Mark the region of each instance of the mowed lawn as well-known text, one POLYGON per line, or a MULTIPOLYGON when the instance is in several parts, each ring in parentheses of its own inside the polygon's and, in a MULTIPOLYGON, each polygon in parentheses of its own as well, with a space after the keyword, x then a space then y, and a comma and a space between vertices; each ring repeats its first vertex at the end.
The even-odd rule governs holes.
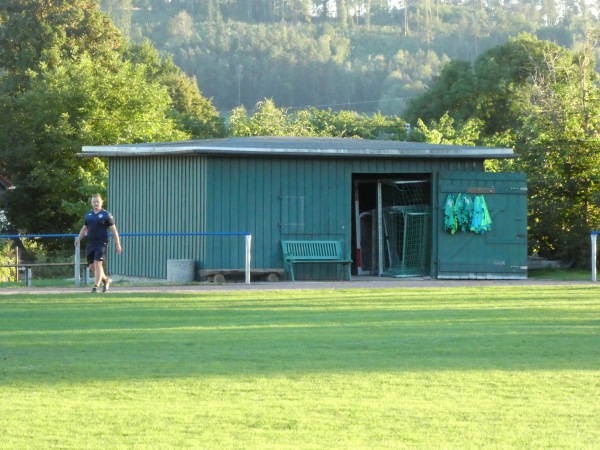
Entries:
POLYGON ((135 294, 0 295, 0 448, 21 449, 54 448, 259 448, 363 449, 370 448, 600 448, 600 287, 589 285, 566 286, 475 287, 469 288, 218 292, 135 294))

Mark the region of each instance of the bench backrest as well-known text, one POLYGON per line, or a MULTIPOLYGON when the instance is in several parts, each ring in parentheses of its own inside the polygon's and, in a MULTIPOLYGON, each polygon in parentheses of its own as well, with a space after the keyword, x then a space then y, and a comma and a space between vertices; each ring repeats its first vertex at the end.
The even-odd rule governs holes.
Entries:
POLYGON ((335 260, 342 259, 342 248, 340 242, 335 240, 320 241, 306 240, 295 240, 291 241, 282 241, 282 246, 284 257, 291 258, 299 258, 307 260, 313 259, 316 260, 321 260, 330 259, 335 260))

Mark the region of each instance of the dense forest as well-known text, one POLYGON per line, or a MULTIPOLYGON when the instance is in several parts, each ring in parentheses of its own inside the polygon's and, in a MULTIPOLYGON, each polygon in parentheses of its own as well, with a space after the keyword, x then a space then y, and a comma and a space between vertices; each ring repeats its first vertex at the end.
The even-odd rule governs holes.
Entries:
POLYGON ((135 43, 147 39, 164 55, 172 55, 174 63, 188 75, 195 77, 204 96, 209 97, 222 116, 227 116, 233 108, 242 105, 249 109, 263 99, 272 99, 277 106, 291 109, 313 107, 336 110, 351 110, 369 114, 377 111, 387 115, 402 115, 411 99, 423 93, 432 79, 449 60, 461 60, 471 62, 488 49, 505 43, 523 31, 568 48, 577 48, 584 40, 586 30, 598 26, 600 1, 556 0, 294 0, 101 0, 101 6, 124 35, 135 43))

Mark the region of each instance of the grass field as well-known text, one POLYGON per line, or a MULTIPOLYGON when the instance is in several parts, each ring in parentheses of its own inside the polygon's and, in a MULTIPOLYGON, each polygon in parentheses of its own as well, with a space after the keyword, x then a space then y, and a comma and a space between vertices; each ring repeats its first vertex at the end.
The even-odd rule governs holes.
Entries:
POLYGON ((50 295, 9 294, 0 296, 0 448, 21 449, 28 448, 347 448, 599 448, 600 432, 600 287, 588 285, 409 289, 217 292, 188 294, 86 294, 50 295))

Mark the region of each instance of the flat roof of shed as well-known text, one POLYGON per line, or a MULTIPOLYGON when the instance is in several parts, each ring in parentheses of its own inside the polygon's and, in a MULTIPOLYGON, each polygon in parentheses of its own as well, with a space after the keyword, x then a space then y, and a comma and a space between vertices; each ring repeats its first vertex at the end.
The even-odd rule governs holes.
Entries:
POLYGON ((371 140, 347 138, 293 137, 236 137, 232 138, 195 140, 172 142, 129 144, 98 146, 83 146, 81 156, 110 157, 148 156, 193 154, 204 155, 237 155, 294 156, 361 157, 438 158, 466 158, 505 159, 514 157, 513 150, 509 148, 481 147, 422 143, 384 140, 371 140))

